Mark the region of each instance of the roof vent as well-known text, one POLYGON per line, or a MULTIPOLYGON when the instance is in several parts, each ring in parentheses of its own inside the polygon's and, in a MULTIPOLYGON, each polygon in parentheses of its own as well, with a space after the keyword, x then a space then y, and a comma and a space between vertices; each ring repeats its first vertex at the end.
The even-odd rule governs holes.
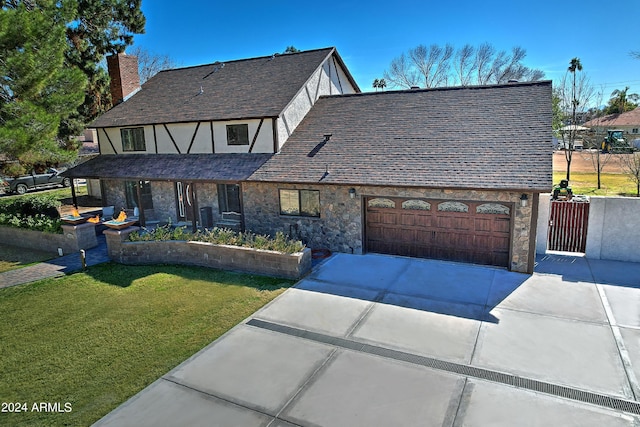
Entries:
POLYGON ((508 82, 510 84, 514 83, 518 83, 520 82, 516 79, 509 79, 508 82))
POLYGON ((418 90, 421 88, 418 86, 411 86, 410 89, 413 90, 418 90))
POLYGON ((332 134, 325 134, 323 135, 324 139, 324 142, 328 142, 332 136, 332 134))

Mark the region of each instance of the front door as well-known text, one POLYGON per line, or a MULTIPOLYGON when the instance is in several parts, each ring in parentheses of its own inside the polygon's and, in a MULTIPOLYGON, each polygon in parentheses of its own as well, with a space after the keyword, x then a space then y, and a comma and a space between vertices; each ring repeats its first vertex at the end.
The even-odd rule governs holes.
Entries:
POLYGON ((191 222, 193 219, 194 202, 193 183, 175 182, 177 202, 177 217, 179 222, 184 221, 191 222))

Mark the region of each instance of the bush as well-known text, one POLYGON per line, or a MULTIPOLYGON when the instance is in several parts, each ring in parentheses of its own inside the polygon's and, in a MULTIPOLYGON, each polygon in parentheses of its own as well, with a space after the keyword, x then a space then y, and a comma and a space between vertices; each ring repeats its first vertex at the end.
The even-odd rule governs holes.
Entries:
POLYGON ((134 232, 129 235, 129 241, 166 241, 170 240, 197 241, 210 243, 254 248, 256 249, 271 250, 289 254, 299 252, 303 250, 306 246, 300 241, 293 240, 281 232, 277 232, 275 238, 265 235, 259 235, 250 232, 240 233, 234 232, 233 230, 216 227, 210 230, 200 231, 194 234, 190 232, 186 231, 186 227, 182 227, 172 228, 169 224, 152 230, 143 229, 141 232, 134 232))
POLYGON ((62 233, 61 220, 58 218, 54 218, 41 214, 37 214, 32 216, 28 216, 19 214, 9 214, 0 212, 0 225, 10 226, 11 227, 24 228, 33 230, 59 234, 62 233))
POLYGON ((59 218, 58 208, 61 206, 61 202, 52 195, 46 194, 39 194, 37 195, 28 195, 17 197, 8 198, 0 200, 0 212, 2 213, 14 215, 29 216, 44 215, 53 218, 59 218))

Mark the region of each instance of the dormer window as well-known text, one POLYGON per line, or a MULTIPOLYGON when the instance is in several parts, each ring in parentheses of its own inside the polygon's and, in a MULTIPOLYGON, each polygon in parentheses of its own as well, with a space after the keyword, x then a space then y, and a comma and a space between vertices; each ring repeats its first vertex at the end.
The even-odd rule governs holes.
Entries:
POLYGON ((140 127, 136 128, 127 128, 121 129, 122 148, 124 152, 133 151, 146 151, 146 147, 144 131, 144 127, 140 127))
POLYGON ((249 145, 248 128, 248 124, 236 124, 232 125, 226 125, 227 135, 227 141, 228 145, 249 145))

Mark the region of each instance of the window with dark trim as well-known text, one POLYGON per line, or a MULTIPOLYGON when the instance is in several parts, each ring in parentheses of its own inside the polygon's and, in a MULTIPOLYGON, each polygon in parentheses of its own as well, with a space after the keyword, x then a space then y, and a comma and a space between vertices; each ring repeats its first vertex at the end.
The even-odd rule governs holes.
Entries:
MULTIPOLYGON (((140 207, 136 185, 139 181, 125 181, 125 185, 126 203, 128 209, 132 209, 136 207, 140 207)), ((149 181, 140 181, 141 186, 140 190, 140 194, 142 199, 142 206, 145 210, 149 209, 153 209, 153 202, 152 197, 151 186, 149 181)))
POLYGON ((124 152, 131 151, 146 151, 146 147, 144 131, 144 127, 140 127, 136 128, 127 128, 121 129, 122 148, 124 152))
POLYGON ((303 216, 314 217, 320 217, 320 210, 319 191, 315 190, 301 190, 279 189, 280 207, 280 213, 283 215, 303 216))
POLYGON ((219 207, 219 213, 232 212, 237 213, 241 213, 240 198, 240 188, 238 184, 218 184, 217 186, 219 207))
POLYGON ((227 135, 227 141, 228 145, 249 145, 248 128, 248 124, 236 124, 232 125, 226 125, 227 135))

